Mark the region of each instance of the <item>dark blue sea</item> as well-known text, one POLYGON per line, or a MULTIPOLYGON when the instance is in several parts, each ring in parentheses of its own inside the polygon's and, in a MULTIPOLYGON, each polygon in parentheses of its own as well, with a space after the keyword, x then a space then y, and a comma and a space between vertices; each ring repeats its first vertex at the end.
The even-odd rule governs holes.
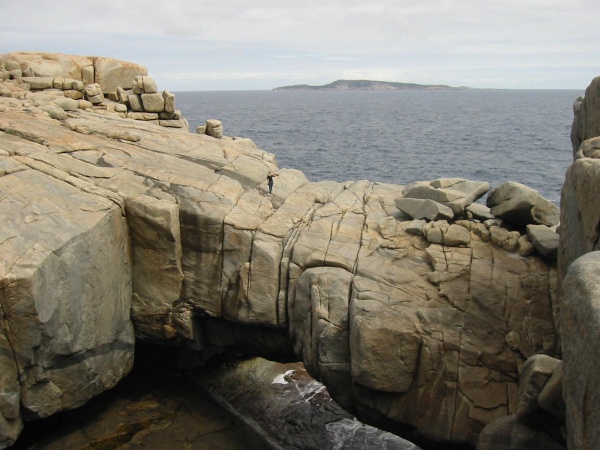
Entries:
POLYGON ((574 90, 450 90, 442 91, 218 91, 176 93, 176 106, 189 121, 191 132, 208 119, 222 119, 225 135, 251 138, 259 148, 275 154, 280 167, 301 169, 311 181, 330 179, 340 181, 367 179, 373 181, 401 184, 444 177, 456 177, 486 181, 493 187, 509 180, 523 183, 539 191, 545 197, 558 204, 566 170, 572 158, 570 131, 573 118, 572 105, 577 96, 584 94, 574 90))

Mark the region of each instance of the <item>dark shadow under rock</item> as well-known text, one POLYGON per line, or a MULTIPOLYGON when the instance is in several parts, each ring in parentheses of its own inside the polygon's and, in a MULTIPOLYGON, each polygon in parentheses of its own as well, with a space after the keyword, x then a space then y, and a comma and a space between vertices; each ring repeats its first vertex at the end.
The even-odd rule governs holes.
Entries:
POLYGON ((338 449, 363 449, 367 448, 409 450, 419 450, 416 445, 400 437, 360 422, 331 399, 325 387, 310 376, 301 363, 293 363, 283 364, 259 358, 252 358, 227 362, 196 372, 198 382, 244 416, 251 418, 285 449, 321 450, 325 448, 338 449))
POLYGON ((175 351, 165 347, 150 347, 143 349, 137 347, 134 370, 113 389, 95 398, 79 409, 57 414, 46 420, 28 423, 20 437, 12 449, 60 450, 65 449, 202 449, 207 450, 266 449, 277 448, 260 432, 220 405, 201 388, 180 373, 175 371, 175 351))

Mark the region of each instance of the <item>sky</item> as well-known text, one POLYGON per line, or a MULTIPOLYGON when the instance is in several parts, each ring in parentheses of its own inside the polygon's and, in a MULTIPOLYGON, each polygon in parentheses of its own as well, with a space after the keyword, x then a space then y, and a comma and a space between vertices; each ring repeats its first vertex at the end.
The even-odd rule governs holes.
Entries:
POLYGON ((145 65, 160 88, 174 91, 239 90, 269 90, 279 86, 299 84, 322 85, 340 79, 359 79, 504 89, 585 89, 593 78, 600 74, 600 1, 596 0, 301 0, 160 0, 76 0, 30 0, 23 2, 0 0, 0 54, 16 51, 34 51, 109 57, 145 65))

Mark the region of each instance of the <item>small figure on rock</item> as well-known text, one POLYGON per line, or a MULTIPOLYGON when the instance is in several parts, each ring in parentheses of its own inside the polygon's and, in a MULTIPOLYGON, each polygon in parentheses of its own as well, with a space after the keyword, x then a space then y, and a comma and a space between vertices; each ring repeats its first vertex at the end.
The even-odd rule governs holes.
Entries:
POLYGON ((279 174, 269 172, 268 176, 267 174, 267 179, 269 190, 269 194, 273 193, 272 192, 273 184, 273 179, 275 176, 279 176, 279 174))

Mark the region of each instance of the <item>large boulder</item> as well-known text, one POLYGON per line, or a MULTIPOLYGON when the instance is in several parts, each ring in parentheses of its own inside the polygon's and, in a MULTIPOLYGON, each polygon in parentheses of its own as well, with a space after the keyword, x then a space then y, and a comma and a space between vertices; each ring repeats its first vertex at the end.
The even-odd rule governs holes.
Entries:
POLYGON ((556 226, 559 222, 560 210, 556 205, 541 196, 539 192, 520 183, 510 181, 501 184, 490 193, 487 198, 486 205, 491 208, 491 213, 495 216, 503 219, 510 223, 520 227, 524 227, 529 224, 539 224, 549 226, 556 226))
POLYGON ((489 191, 489 182, 474 181, 458 178, 443 178, 430 181, 422 181, 410 184, 404 189, 403 193, 404 197, 409 198, 427 199, 435 201, 444 205, 450 208, 456 216, 461 216, 467 206, 479 199, 489 191))
POLYGON ((568 443, 570 449, 600 448, 600 413, 595 406, 600 402, 600 384, 596 382, 600 369, 600 342, 597 337, 600 333, 600 282, 598 276, 600 269, 600 252, 594 251, 580 257, 571 264, 562 285, 560 300, 560 329, 564 362, 563 369, 563 389, 566 406, 566 420, 568 432, 568 443))
MULTIPOLYGON (((15 69, 18 68, 24 76, 32 77, 69 78, 77 80, 84 80, 83 75, 85 71, 91 69, 93 74, 93 58, 89 57, 81 56, 52 53, 26 52, 14 52, 9 54, 0 55, 0 66, 10 62, 10 67, 15 69)), ((93 77, 88 82, 94 82, 93 77)))
POLYGON ((133 82, 136 76, 144 76, 148 74, 147 68, 134 63, 103 57, 94 58, 95 82, 99 84, 103 92, 107 94, 117 94, 118 88, 128 89, 132 88, 133 82))
MULTIPOLYGON (((131 304, 131 259, 127 224, 120 208, 108 199, 84 191, 57 178, 57 174, 69 178, 68 174, 57 169, 50 175, 32 169, 36 164, 32 158, 23 158, 21 170, 0 177, 0 190, 11 202, 0 202, 0 211, 5 220, 0 228, 0 277, 3 288, 0 292, 0 303, 2 314, 2 346, 0 427, 3 444, 13 441, 18 434, 22 418, 43 418, 62 410, 78 407, 105 390, 114 386, 132 368, 134 345, 133 327, 129 315, 131 304)), ((0 132, 0 148, 12 148, 16 143, 0 132)))
POLYGON ((140 95, 143 106, 144 111, 151 112, 160 112, 164 111, 165 102, 162 93, 145 93, 140 95))
POLYGON ((518 402, 516 417, 521 423, 532 423, 536 425, 537 414, 540 409, 538 398, 548 381, 552 376, 555 371, 560 365, 560 361, 547 355, 534 355, 528 359, 524 365, 520 375, 518 402))
POLYGON ((563 394, 566 405, 566 419, 569 448, 597 448, 600 444, 600 419, 593 405, 598 402, 600 395, 597 388, 599 368, 597 363, 600 350, 596 337, 600 330, 598 317, 600 293, 597 274, 600 267, 600 242, 599 235, 600 213, 600 163, 597 138, 600 134, 600 77, 596 77, 586 90, 585 98, 577 99, 574 106, 575 116, 571 132, 574 160, 567 171, 561 197, 561 219, 558 258, 558 280, 562 285, 560 289, 560 325, 563 353, 563 394))
POLYGON ((25 52, 14 52, 0 56, 0 67, 8 65, 13 71, 14 77, 19 76, 29 77, 30 81, 39 78, 54 79, 58 78, 82 81, 84 85, 98 83, 105 94, 117 94, 118 87, 130 89, 136 76, 144 76, 148 74, 147 68, 138 64, 105 57, 90 57, 51 53, 25 52))
POLYGON ((206 121, 206 134, 213 137, 218 138, 222 138, 224 134, 223 133, 223 126, 221 121, 219 120, 214 119, 210 119, 206 121))

